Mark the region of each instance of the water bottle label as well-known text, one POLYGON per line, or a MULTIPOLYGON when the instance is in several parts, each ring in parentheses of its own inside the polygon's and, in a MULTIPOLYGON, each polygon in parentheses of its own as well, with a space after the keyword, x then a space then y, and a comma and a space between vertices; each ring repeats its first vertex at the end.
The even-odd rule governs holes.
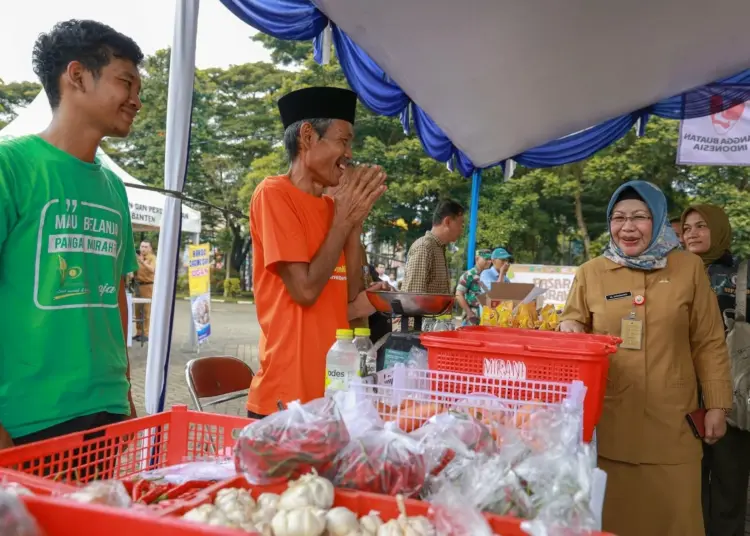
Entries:
POLYGON ((357 371, 350 371, 342 370, 333 366, 328 366, 326 372, 326 389, 346 390, 349 387, 350 379, 357 376, 357 371))

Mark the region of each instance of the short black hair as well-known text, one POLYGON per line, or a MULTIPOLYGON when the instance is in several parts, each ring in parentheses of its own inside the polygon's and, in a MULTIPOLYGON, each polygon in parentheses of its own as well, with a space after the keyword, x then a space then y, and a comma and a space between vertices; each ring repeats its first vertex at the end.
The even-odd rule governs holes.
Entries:
POLYGON ((109 64, 113 58, 129 60, 138 67, 145 56, 135 41, 104 24, 90 20, 80 20, 72 19, 55 25, 50 32, 40 34, 34 46, 32 57, 33 68, 46 92, 52 109, 59 107, 61 98, 59 81, 61 76, 71 61, 78 61, 97 78, 102 68, 109 64))
POLYGON ((677 223, 681 223, 682 219, 681 216, 675 216, 671 218, 670 217, 669 223, 672 224, 677 223))
POLYGON ((446 217, 457 217, 462 216, 465 212, 464 207, 459 203, 457 201, 448 199, 439 202, 435 210, 433 217, 433 225, 440 225, 446 217))
POLYGON ((323 137, 333 121, 333 119, 327 118, 316 118, 294 122, 285 129, 283 141, 288 161, 290 165, 299 154, 299 137, 301 128, 304 123, 309 123, 320 137, 323 137))

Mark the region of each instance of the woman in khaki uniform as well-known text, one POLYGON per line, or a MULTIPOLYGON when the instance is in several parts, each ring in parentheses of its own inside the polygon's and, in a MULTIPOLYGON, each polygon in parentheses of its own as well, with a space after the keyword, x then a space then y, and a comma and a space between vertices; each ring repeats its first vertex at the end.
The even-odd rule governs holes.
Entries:
POLYGON ((561 331, 618 335, 625 341, 611 358, 602 416, 597 428, 598 466, 608 474, 602 528, 619 536, 704 536, 701 506, 701 443, 693 434, 684 416, 699 408, 698 389, 700 384, 707 413, 705 419, 705 442, 714 443, 726 433, 725 409, 731 407, 732 395, 728 356, 716 297, 710 286, 699 256, 679 250, 679 242, 666 218, 667 200, 658 188, 648 182, 634 181, 622 185, 612 197, 607 211, 611 240, 603 255, 582 265, 578 271, 562 318, 561 331))

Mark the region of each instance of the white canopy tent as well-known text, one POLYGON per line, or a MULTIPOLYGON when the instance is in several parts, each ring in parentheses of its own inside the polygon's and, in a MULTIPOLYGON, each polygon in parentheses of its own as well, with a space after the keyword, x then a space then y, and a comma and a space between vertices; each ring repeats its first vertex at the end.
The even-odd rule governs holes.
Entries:
MULTIPOLYGON (((314 4, 351 37, 435 122, 458 148, 467 154, 476 166, 489 166, 531 148, 584 129, 621 114, 636 111, 659 100, 750 68, 750 34, 746 28, 750 15, 750 3, 745 0, 652 0, 648 2, 601 2, 594 0, 475 0, 471 2, 399 0, 314 0, 314 4)), ((177 0, 171 63, 165 174, 165 185, 183 185, 190 125, 191 97, 199 0, 177 0)), ((164 337, 151 339, 146 387, 146 409, 153 414, 163 404, 169 348, 169 309, 172 303, 175 273, 164 263, 157 274, 153 316, 165 323, 164 337)), ((236 10, 257 10, 259 17, 274 15, 249 0, 236 10)), ((179 200, 164 222, 166 228, 177 224, 179 200)), ((309 13, 311 7, 294 0, 288 10, 309 13)))
MULTIPOLYGON (((162 217, 166 196, 158 192, 135 188, 129 185, 143 186, 143 183, 129 174, 112 160, 103 150, 99 149, 96 156, 102 164, 114 172, 125 184, 129 203, 133 227, 136 231, 159 230, 162 226, 162 217)), ((0 139, 38 133, 44 130, 51 121, 52 115, 46 94, 43 89, 30 105, 23 109, 13 121, 0 131, 0 139)), ((188 233, 199 235, 201 228, 201 212, 188 207, 182 207, 182 231, 188 233)))
POLYGON ((475 0, 471 2, 399 0, 315 0, 315 4, 357 43, 408 95, 426 111, 458 148, 464 151, 478 167, 489 166, 521 152, 594 125, 621 114, 632 112, 697 86, 732 75, 750 67, 749 1, 743 0, 652 0, 648 2, 599 2, 595 0, 475 0))

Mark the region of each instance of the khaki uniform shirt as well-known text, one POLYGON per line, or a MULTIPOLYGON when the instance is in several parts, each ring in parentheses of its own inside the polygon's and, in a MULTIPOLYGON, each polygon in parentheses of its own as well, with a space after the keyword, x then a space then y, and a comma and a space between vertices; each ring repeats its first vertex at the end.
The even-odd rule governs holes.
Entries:
POLYGON ((408 252, 405 277, 401 288, 403 292, 440 294, 451 294, 450 276, 446 254, 446 246, 435 235, 428 231, 425 235, 414 242, 408 252))
POLYGON ((641 350, 620 349, 610 357, 603 412, 597 427, 597 445, 599 454, 610 459, 629 463, 678 464, 700 460, 702 453, 701 441, 694 437, 684 416, 699 408, 698 387, 700 383, 706 408, 729 408, 733 405, 729 361, 721 315, 700 258, 683 250, 669 253, 666 269, 643 271, 625 268, 601 256, 579 267, 561 320, 575 320, 584 324, 588 332, 620 336, 622 320, 632 312, 644 324, 641 350), (636 296, 644 296, 645 304, 636 307, 633 301, 636 296))
POLYGON ((156 256, 153 254, 149 254, 144 257, 144 261, 153 267, 153 271, 150 271, 143 267, 138 266, 140 267, 136 273, 136 280, 140 283, 154 283, 156 262, 156 256))

